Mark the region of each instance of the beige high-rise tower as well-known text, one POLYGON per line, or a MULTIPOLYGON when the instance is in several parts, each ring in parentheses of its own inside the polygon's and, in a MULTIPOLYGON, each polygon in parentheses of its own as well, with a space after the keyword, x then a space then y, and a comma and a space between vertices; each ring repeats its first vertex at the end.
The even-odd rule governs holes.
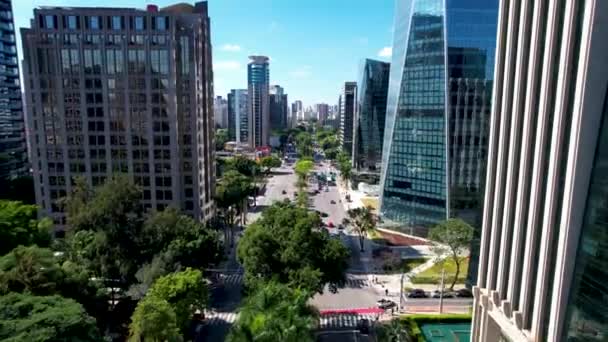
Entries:
POLYGON ((198 2, 194 5, 181 4, 159 9, 151 4, 144 10, 129 8, 42 7, 34 10, 31 27, 22 29, 25 90, 34 176, 37 201, 43 214, 52 217, 59 226, 65 223, 65 218, 56 201, 70 192, 75 177, 82 176, 93 186, 101 184, 111 175, 117 173, 128 174, 143 190, 143 205, 149 209, 161 209, 172 205, 202 220, 212 216, 215 177, 213 131, 213 81, 211 58, 210 25, 206 2, 198 2))

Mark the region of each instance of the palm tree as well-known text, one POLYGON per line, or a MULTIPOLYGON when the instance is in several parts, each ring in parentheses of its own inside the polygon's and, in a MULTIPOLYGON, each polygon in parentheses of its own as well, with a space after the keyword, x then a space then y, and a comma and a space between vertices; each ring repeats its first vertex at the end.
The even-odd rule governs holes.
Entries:
POLYGON ((363 253, 364 250, 364 243, 366 235, 370 232, 374 230, 377 220, 376 216, 373 212, 373 209, 370 207, 359 207, 357 208, 349 209, 347 212, 347 217, 343 221, 343 225, 351 225, 355 230, 359 237, 360 248, 363 253))

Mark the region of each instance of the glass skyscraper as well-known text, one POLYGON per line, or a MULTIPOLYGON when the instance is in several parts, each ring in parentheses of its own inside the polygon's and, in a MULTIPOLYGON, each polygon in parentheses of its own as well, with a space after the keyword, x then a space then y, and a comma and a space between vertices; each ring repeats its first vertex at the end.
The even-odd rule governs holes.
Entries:
POLYGON ((27 172, 27 151, 24 120, 22 105, 16 43, 12 9, 10 0, 0 0, 0 187, 4 180, 23 175, 27 172))
POLYGON ((429 227, 449 217, 458 216, 479 228, 481 218, 488 125, 490 112, 496 35, 498 0, 397 0, 393 49, 388 95, 381 178, 381 214, 386 223, 396 223, 398 228, 416 235, 426 236, 429 227))
POLYGON ((366 172, 379 173, 381 161, 385 125, 386 107, 388 88, 390 67, 390 63, 370 59, 366 59, 362 65, 360 85, 359 87, 355 118, 353 158, 353 163, 357 171, 362 172, 366 172))
POLYGON ((250 56, 250 61, 248 65, 248 104, 249 108, 248 133, 249 145, 253 148, 260 146, 267 146, 269 142, 269 58, 265 56, 250 56))

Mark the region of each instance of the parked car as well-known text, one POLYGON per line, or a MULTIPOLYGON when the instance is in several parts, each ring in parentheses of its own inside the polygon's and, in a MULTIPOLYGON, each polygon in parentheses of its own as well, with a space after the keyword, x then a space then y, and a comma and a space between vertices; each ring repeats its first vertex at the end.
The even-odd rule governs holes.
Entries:
POLYGON ((339 224, 338 227, 339 230, 343 230, 345 228, 343 224, 339 224))
POLYGON ((335 227, 332 221, 329 221, 327 225, 327 227, 332 228, 334 228, 335 227))
POLYGON ((331 204, 336 204, 335 200, 331 200, 330 203, 331 204))
POLYGON ((421 289, 412 289, 407 295, 408 298, 426 298, 428 297, 425 291, 421 289))
MULTIPOLYGON (((443 298, 454 298, 457 296, 455 292, 449 291, 445 291, 444 289, 443 294, 443 298)), ((440 298, 441 296, 441 291, 437 290, 434 290, 432 294, 432 298, 440 298)))
POLYGON ((377 304, 378 308, 385 310, 395 307, 397 304, 394 302, 390 300, 386 299, 381 299, 377 301, 377 304))
POLYGON ((284 189, 282 192, 283 195, 286 195, 287 193, 284 189))
POLYGON ((472 291, 466 288, 463 288, 456 291, 456 296, 462 298, 472 298, 473 296, 473 295, 472 291))

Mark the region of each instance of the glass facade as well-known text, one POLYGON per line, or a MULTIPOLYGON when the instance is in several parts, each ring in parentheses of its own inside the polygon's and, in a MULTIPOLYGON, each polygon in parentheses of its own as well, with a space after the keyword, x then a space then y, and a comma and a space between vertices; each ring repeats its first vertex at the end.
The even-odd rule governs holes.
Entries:
POLYGON ((262 56, 250 56, 251 61, 248 65, 248 85, 250 116, 248 124, 249 145, 252 147, 264 146, 268 144, 269 130, 269 63, 268 57, 262 56))
POLYGON ((229 132, 231 139, 239 143, 246 143, 248 139, 248 93, 247 89, 232 89, 228 96, 228 117, 229 132))
POLYGON ((481 218, 487 140, 495 47, 498 1, 466 0, 398 0, 396 11, 395 30, 387 106, 386 127, 384 136, 381 184, 381 214, 386 223, 394 223, 407 233, 425 236, 429 227, 449 217, 459 216, 477 227, 481 218))
POLYGON ((11 1, 7 0, 0 0, 0 119, 0 181, 23 175, 27 172, 27 150, 25 136, 25 128, 22 105, 16 44, 11 1))
POLYGON ((362 67, 360 86, 358 93, 359 97, 357 107, 353 155, 354 165, 358 171, 366 171, 379 172, 380 168, 385 124, 387 94, 390 69, 389 63, 368 59, 366 59, 362 67))
POLYGON ((603 121, 599 135, 584 216, 584 218, 576 261, 568 308, 568 319, 565 325, 566 341, 606 341, 608 337, 608 285, 606 281, 608 277, 608 201, 608 180, 605 176, 608 172, 608 103, 604 107, 603 121))

